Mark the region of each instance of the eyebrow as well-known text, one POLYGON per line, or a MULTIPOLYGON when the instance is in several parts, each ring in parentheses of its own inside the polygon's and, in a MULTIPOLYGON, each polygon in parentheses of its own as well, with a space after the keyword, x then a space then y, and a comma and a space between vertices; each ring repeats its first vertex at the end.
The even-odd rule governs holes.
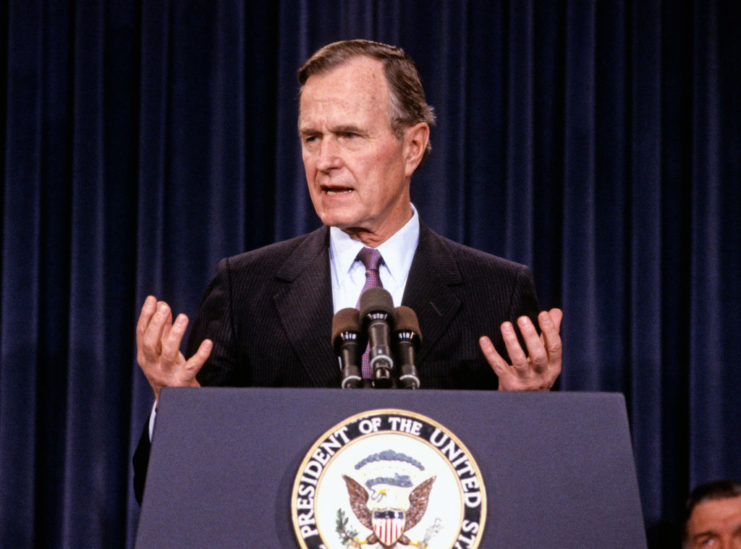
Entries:
MULTIPOLYGON (((350 124, 344 125, 334 126, 329 129, 330 132, 336 134, 351 133, 355 133, 361 135, 366 135, 367 131, 364 130, 358 126, 350 124)), ((310 126, 305 126, 298 129, 300 135, 312 135, 317 134, 322 132, 310 126)))
POLYGON ((363 134, 366 132, 359 127, 351 124, 349 125, 344 125, 336 126, 329 129, 334 133, 354 133, 363 134))
POLYGON ((695 534, 691 537, 693 541, 709 537, 717 537, 718 533, 712 530, 707 530, 695 534))

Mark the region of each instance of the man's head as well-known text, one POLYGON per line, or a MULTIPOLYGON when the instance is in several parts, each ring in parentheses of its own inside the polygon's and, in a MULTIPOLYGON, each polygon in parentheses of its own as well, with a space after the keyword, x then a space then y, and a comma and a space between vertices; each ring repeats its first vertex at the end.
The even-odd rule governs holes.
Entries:
MULTIPOLYGON (((328 71, 342 64, 353 57, 364 56, 376 59, 382 62, 390 94, 389 117, 391 126, 397 138, 401 139, 404 129, 423 121, 430 127, 434 125, 435 119, 433 108, 427 104, 424 90, 417 67, 413 59, 400 48, 390 45, 368 40, 356 39, 331 43, 318 50, 301 66, 298 72, 298 80, 302 87, 312 75, 328 71)), ((431 146, 428 140, 423 161, 430 154, 431 146)))
POLYGON ((429 151, 429 130, 434 118, 431 108, 427 105, 417 71, 412 60, 398 48, 367 41, 355 40, 331 44, 319 50, 299 69, 299 80, 302 84, 299 111, 299 131, 308 187, 315 208, 323 223, 341 228, 353 237, 375 247, 390 237, 411 217, 409 186, 411 176, 429 151))
POLYGON ((708 547, 727 549, 731 548, 736 549, 741 548, 741 483, 729 481, 718 481, 698 486, 693 491, 686 501, 686 517, 683 538, 683 549, 690 549, 708 547))

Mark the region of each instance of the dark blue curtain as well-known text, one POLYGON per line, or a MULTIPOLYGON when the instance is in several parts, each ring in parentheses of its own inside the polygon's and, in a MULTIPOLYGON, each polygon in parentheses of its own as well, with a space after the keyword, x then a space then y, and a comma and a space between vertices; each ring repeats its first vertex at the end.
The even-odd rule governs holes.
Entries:
POLYGON ((451 238, 532 265, 543 306, 561 306, 565 310, 562 390, 619 391, 626 396, 645 518, 652 546, 665 542, 689 487, 718 477, 741 477, 741 369, 737 363, 741 351, 741 99, 741 7, 732 1, 502 1, 360 0, 256 2, 210 1, 11 0, 0 5, 2 93, 2 166, 0 288, 0 547, 131 547, 139 513, 132 496, 130 456, 152 402, 149 387, 134 362, 134 326, 143 298, 151 292, 191 315, 218 258, 301 233, 319 225, 305 191, 296 130, 296 68, 315 48, 339 38, 365 37, 401 45, 418 61, 429 99, 439 116, 430 160, 413 179, 413 199, 426 223, 451 238))

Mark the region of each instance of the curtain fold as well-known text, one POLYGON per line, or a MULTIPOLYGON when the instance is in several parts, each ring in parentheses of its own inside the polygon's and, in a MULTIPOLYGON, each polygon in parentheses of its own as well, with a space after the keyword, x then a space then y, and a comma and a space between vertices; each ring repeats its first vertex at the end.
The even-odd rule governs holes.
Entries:
POLYGON ((3 124, 0 134, 2 168, 0 290, 0 547, 132 547, 139 513, 132 494, 130 458, 152 404, 151 390, 135 363, 134 326, 145 297, 152 293, 191 317, 218 259, 308 231, 319 224, 306 191, 297 132, 297 68, 316 48, 335 40, 360 37, 395 43, 415 57, 438 122, 432 133, 433 154, 412 181, 412 198, 424 221, 448 237, 532 266, 542 307, 563 307, 564 368, 559 388, 571 391, 619 391, 626 396, 645 520, 652 548, 674 541, 685 494, 695 484, 723 477, 741 478, 740 389, 741 317, 741 47, 735 32, 741 25, 741 6, 723 1, 642 2, 357 0, 252 2, 12 0, 0 7, 3 124))

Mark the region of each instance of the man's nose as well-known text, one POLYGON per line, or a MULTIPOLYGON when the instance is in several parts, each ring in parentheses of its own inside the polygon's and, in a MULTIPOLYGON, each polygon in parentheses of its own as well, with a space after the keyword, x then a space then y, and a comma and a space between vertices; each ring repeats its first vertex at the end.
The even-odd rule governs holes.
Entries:
POLYGON ((331 169, 337 168, 341 166, 341 157, 340 157, 338 144, 334 138, 330 136, 323 139, 319 150, 319 156, 317 162, 317 169, 324 171, 331 169))

